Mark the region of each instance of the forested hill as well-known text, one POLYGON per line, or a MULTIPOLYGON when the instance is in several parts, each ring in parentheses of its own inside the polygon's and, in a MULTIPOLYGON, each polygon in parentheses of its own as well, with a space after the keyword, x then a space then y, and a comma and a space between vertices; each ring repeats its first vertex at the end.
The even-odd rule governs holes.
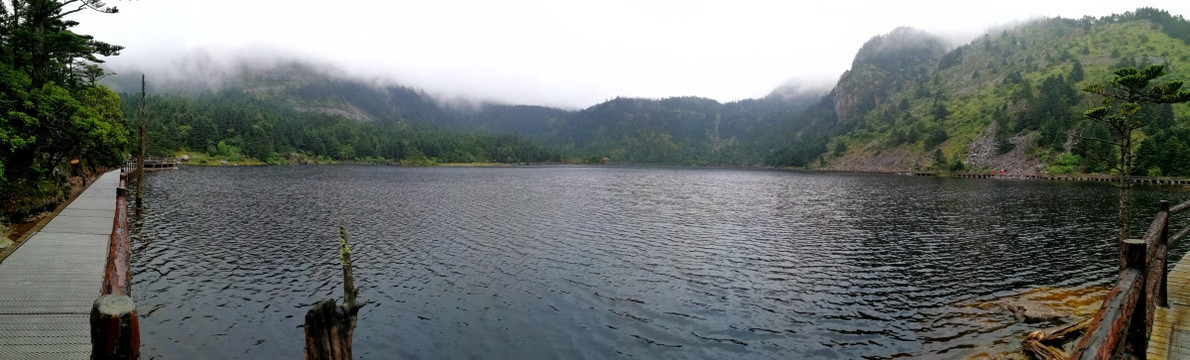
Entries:
MULTIPOLYGON (((150 152, 165 155, 181 152, 236 153, 261 160, 284 158, 293 153, 337 159, 361 158, 402 160, 415 148, 434 161, 457 162, 486 161, 534 162, 545 161, 597 162, 607 156, 615 163, 759 165, 768 150, 784 143, 793 116, 819 99, 822 93, 788 88, 775 89, 769 96, 723 104, 713 100, 694 97, 655 99, 618 98, 581 110, 567 110, 538 106, 443 101, 420 90, 397 85, 381 86, 331 75, 312 66, 294 62, 262 70, 245 72, 218 91, 172 91, 150 97, 150 152), (491 149, 470 149, 466 144, 477 140, 441 144, 435 143, 462 137, 515 139, 517 143, 541 147, 528 152, 546 154, 532 157, 493 155, 491 149), (426 131, 438 134, 427 141, 426 131)), ((108 83, 124 92, 125 111, 135 114, 138 98, 128 92, 138 84, 125 75, 108 78, 108 83)), ((165 89, 185 89, 181 85, 155 84, 165 89)))
MULTIPOLYGON (((1146 9, 1098 18, 1036 20, 1008 29, 994 30, 954 49, 932 34, 905 27, 873 38, 858 51, 851 67, 833 88, 815 92, 779 88, 766 97, 726 103, 691 96, 660 99, 617 98, 577 111, 536 106, 444 101, 414 88, 378 85, 331 75, 307 65, 287 64, 262 71, 247 71, 217 94, 164 96, 177 101, 202 98, 214 107, 221 101, 267 104, 288 117, 359 130, 287 132, 245 114, 239 117, 253 124, 228 124, 210 129, 213 135, 195 143, 193 118, 163 114, 159 128, 164 137, 178 139, 160 149, 214 149, 220 142, 262 156, 294 152, 338 158, 375 156, 400 160, 411 149, 442 147, 407 136, 385 149, 368 129, 417 129, 507 136, 511 144, 538 143, 548 158, 597 159, 605 156, 618 163, 761 165, 880 170, 927 170, 980 171, 1004 169, 1019 173, 1054 172, 1105 172, 1112 148, 1089 140, 1105 130, 1081 118, 1082 111, 1098 105, 1098 99, 1078 89, 1110 80, 1113 68, 1163 63, 1170 72, 1162 81, 1185 79, 1190 73, 1190 23, 1160 10, 1146 9)), ((1190 107, 1163 105, 1143 110, 1155 121, 1143 131, 1136 171, 1146 174, 1190 175, 1190 163, 1174 154, 1185 153, 1190 140, 1190 107)), ((493 150, 467 155, 456 151, 453 158, 493 159, 493 150)), ((447 157, 435 150, 432 158, 447 157)), ((111 84, 127 83, 115 77, 111 84)))
MULTIPOLYGON (((1143 8, 1134 12, 1097 18, 1036 20, 1013 28, 993 31, 955 49, 940 51, 935 37, 918 31, 902 29, 872 39, 857 55, 855 63, 818 107, 817 113, 799 116, 806 127, 782 152, 783 165, 879 170, 918 169, 977 171, 1004 169, 1018 173, 1108 172, 1108 159, 1114 159, 1113 149, 1089 138, 1110 138, 1103 127, 1082 117, 1083 111, 1099 105, 1100 98, 1080 90, 1088 85, 1108 83, 1115 68, 1164 64, 1169 73, 1162 81, 1182 81, 1190 75, 1190 22, 1160 10, 1143 8)), ((1142 109, 1142 116, 1153 121, 1144 129, 1135 171, 1142 175, 1190 175, 1186 154, 1190 149, 1190 108, 1183 104, 1153 106, 1142 109)))

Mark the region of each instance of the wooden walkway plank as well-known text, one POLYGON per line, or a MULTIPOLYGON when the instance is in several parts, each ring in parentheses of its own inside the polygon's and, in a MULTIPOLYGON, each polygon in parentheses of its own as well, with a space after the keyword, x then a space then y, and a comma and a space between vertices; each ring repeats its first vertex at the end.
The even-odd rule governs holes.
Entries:
POLYGON ((0 304, 0 359, 90 359, 90 331, 89 316, 91 308, 101 289, 108 246, 108 237, 111 233, 116 202, 116 190, 120 174, 118 170, 104 174, 99 178, 42 229, 31 237, 0 264, 0 304))
POLYGON ((1154 314, 1154 322, 1147 354, 1149 359, 1190 359, 1190 256, 1184 256, 1178 263, 1173 266, 1168 275, 1168 296, 1170 305, 1168 309, 1158 307, 1154 314))

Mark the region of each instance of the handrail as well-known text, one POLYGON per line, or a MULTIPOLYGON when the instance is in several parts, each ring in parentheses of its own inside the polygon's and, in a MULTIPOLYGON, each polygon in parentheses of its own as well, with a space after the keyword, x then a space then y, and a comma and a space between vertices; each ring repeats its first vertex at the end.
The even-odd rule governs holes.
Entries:
POLYGON ((1169 221, 1170 217, 1190 208, 1190 201, 1171 207, 1168 201, 1161 201, 1155 218, 1141 239, 1127 239, 1120 245, 1124 256, 1116 284, 1095 316, 1086 333, 1074 349, 1070 359, 1102 359, 1118 357, 1125 353, 1144 359, 1152 329, 1156 306, 1168 308, 1167 281, 1167 260, 1169 248, 1176 242, 1190 233, 1190 225, 1173 236, 1169 236, 1169 221))
MULTIPOLYGON (((1092 322, 1087 332, 1074 349, 1069 359, 1104 359, 1116 357, 1128 342, 1123 336, 1119 336, 1134 326, 1133 319, 1138 308, 1143 310, 1143 306, 1137 306, 1143 294, 1143 274, 1139 268, 1139 263, 1136 267, 1130 267, 1120 272, 1118 281, 1092 322)), ((1138 257, 1143 257, 1144 243, 1138 241, 1140 248, 1138 252, 1138 257)))
POLYGON ((1169 211, 1171 216, 1181 212, 1189 208, 1190 208, 1190 201, 1186 202, 1170 208, 1169 211))
POLYGON ((117 188, 116 207, 113 223, 113 229, 109 237, 109 247, 101 295, 131 295, 131 284, 130 263, 131 253, 129 236, 128 232, 129 224, 128 225, 126 190, 123 178, 117 188))
POLYGON ((130 267, 131 253, 127 210, 128 206, 126 183, 128 171, 121 174, 117 189, 116 204, 112 232, 109 238, 109 245, 103 282, 100 293, 94 303, 90 314, 92 359, 139 359, 140 336, 139 331, 139 322, 135 304, 131 297, 131 278, 130 267))

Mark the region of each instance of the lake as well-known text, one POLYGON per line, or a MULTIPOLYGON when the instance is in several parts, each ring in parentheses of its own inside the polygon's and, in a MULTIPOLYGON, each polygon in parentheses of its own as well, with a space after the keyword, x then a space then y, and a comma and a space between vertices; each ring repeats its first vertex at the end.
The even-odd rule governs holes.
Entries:
MULTIPOLYGON (((342 297, 342 273, 338 261, 338 226, 345 226, 353 249, 355 283, 372 303, 360 311, 354 345, 356 358, 826 358, 961 357, 1016 349, 1023 334, 1052 324, 1022 324, 1000 310, 977 304, 1043 287, 1091 288, 1115 282, 1115 188, 1103 183, 984 180, 719 169, 603 167, 412 168, 375 166, 191 167, 148 175, 145 208, 133 228, 133 295, 139 308, 144 358, 300 358, 302 350, 304 313, 318 300, 342 297)), ((1147 227, 1159 198, 1179 202, 1190 199, 1185 188, 1138 187, 1135 191, 1138 229, 1147 227)), ((1174 262, 1186 251, 1182 245, 1173 252, 1174 262)))

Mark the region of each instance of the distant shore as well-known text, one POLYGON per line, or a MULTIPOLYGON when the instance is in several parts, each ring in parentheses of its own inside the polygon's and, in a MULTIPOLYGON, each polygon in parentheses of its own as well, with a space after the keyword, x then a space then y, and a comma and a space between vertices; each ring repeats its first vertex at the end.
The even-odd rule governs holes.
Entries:
MULTIPOLYGON (((793 171, 808 172, 915 176, 981 179, 1071 181, 1106 182, 1118 181, 1115 176, 1107 174, 1043 174, 1039 173, 1023 174, 1006 173, 993 170, 970 172, 958 172, 911 170, 834 169, 756 166, 736 165, 692 165, 620 163, 604 164, 567 163, 561 162, 529 163, 470 162, 448 163, 402 164, 397 162, 370 160, 331 160, 267 163, 252 159, 232 161, 208 159, 200 162, 184 161, 179 165, 208 166, 253 166, 276 165, 367 165, 417 167, 465 167, 584 166, 649 167, 758 170, 793 171)), ((1190 178, 1182 177, 1165 177, 1131 176, 1131 180, 1138 184, 1190 186, 1190 178)))

